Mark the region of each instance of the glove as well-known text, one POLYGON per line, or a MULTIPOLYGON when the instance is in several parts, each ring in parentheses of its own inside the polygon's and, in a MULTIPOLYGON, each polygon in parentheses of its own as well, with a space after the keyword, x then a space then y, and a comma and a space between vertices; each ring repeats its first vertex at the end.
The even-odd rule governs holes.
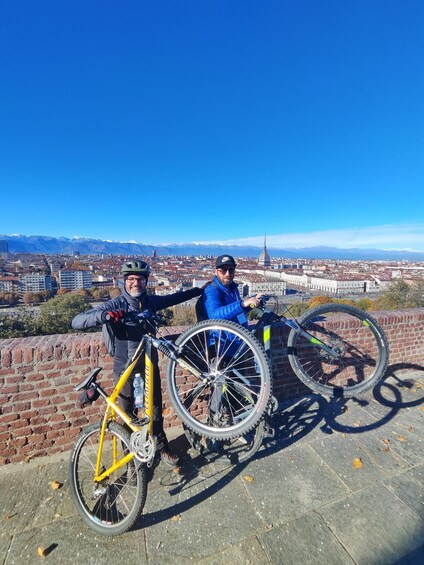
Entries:
POLYGON ((108 322, 119 323, 125 315, 125 311, 123 310, 113 310, 109 311, 106 311, 102 313, 101 318, 103 323, 108 322))

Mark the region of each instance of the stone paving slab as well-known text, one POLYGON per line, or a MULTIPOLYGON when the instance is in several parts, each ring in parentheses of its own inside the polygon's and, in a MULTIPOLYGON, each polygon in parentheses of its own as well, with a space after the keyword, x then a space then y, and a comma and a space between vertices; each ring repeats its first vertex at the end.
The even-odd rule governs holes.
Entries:
POLYGON ((243 486, 240 472, 243 467, 237 469, 227 464, 221 468, 210 464, 197 467, 196 460, 189 467, 185 476, 183 466, 181 476, 166 469, 163 465, 158 469, 150 489, 143 519, 144 527, 146 531, 147 549, 150 554, 160 549, 161 561, 169 559, 173 563, 183 563, 190 559, 201 559, 218 551, 239 544, 252 533, 260 529, 262 525, 243 486))
POLYGON ((354 562, 337 538, 329 528, 321 516, 314 512, 310 513, 293 521, 274 528, 260 535, 260 539, 266 549, 272 563, 284 563, 284 565, 354 565, 354 562))
POLYGON ((424 464, 411 469, 407 472, 384 481, 387 488, 403 502, 407 505, 424 521, 424 464))
POLYGON ((257 511, 268 528, 296 518, 319 506, 323 501, 327 502, 337 500, 350 494, 349 490, 337 476, 334 472, 310 447, 306 446, 297 446, 275 453, 269 458, 250 462, 248 469, 248 475, 254 480, 245 483, 245 487, 250 496, 257 511))
POLYGON ((325 521, 358 565, 377 565, 398 563, 400 559, 407 559, 408 554, 412 552, 419 552, 424 559, 424 521, 387 488, 383 484, 379 483, 354 493, 348 498, 322 507, 319 511, 325 521))

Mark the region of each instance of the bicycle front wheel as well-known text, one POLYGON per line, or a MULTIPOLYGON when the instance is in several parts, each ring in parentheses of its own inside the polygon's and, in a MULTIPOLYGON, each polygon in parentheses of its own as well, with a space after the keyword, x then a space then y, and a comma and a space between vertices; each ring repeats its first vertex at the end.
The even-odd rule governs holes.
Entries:
MULTIPOLYGON (((71 455, 70 468, 70 487, 72 497, 85 522, 92 528, 99 533, 107 535, 116 535, 124 533, 132 527, 144 507, 147 491, 147 475, 145 466, 133 459, 113 471, 109 476, 99 483, 94 481, 94 477, 99 449, 101 423, 89 426, 81 432, 71 455)), ((107 428, 101 453, 101 472, 105 471, 118 462, 130 452, 130 434, 123 426, 115 422, 110 422, 107 428)))
POLYGON ((247 433, 257 425, 268 406, 272 390, 270 363, 259 341, 247 329, 233 322, 222 320, 207 320, 197 324, 179 336, 176 342, 181 352, 180 359, 182 363, 193 368, 197 376, 174 360, 170 361, 167 374, 168 394, 178 415, 187 427, 201 436, 222 440, 230 439, 247 433))
POLYGON ((348 305, 330 303, 315 308, 305 313, 298 321, 301 327, 309 336, 303 335, 294 329, 290 333, 288 339, 288 355, 291 366, 301 381, 314 391, 324 395, 351 397, 364 392, 375 386, 382 377, 386 369, 388 361, 388 344, 383 331, 377 323, 368 313, 348 305), (319 343, 323 343, 330 348, 331 352, 326 351, 319 343))

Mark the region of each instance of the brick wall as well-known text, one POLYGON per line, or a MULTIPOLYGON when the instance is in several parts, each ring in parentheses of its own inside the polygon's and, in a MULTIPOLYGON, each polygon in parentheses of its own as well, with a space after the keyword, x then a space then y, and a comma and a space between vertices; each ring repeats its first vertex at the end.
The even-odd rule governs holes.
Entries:
MULTIPOLYGON (((106 352, 100 333, 86 333, 0 340, 0 464, 22 461, 34 457, 67 450, 71 448, 80 429, 91 422, 99 420, 102 407, 100 402, 82 410, 78 403, 78 394, 73 391, 74 387, 93 367, 102 366, 101 381, 107 390, 112 388, 112 363, 106 352)), ((372 313, 386 333, 390 348, 390 366, 424 365, 424 309, 407 310, 372 313)), ((272 363, 274 378, 274 391, 278 399, 282 400, 309 392, 299 381, 293 373, 286 357, 287 328, 279 326, 273 330, 272 345, 272 363)), ((165 412, 165 426, 171 426, 177 423, 176 416, 164 392, 165 412)), ((161 374, 165 377, 167 360, 160 357, 161 374)))

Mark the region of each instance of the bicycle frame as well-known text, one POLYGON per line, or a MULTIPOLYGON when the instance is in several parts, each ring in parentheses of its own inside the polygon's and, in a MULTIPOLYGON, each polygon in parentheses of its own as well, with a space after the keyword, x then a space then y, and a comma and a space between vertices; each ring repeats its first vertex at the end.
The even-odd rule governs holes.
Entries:
MULTIPOLYGON (((269 355, 271 347, 271 326, 277 322, 281 322, 291 329, 292 329, 297 333, 301 335, 313 344, 317 345, 334 358, 339 358, 339 352, 333 348, 331 348, 323 342, 302 328, 296 319, 289 319, 282 315, 275 314, 275 313, 265 307, 261 306, 258 308, 266 314, 269 313, 276 317, 270 323, 259 327, 259 328, 263 328, 263 342, 264 348, 268 355, 269 355)), ((260 319, 258 323, 260 323, 260 319)))
POLYGON ((151 347, 146 347, 146 336, 143 336, 131 361, 120 377, 109 397, 99 384, 96 388, 107 403, 106 410, 102 421, 99 444, 94 479, 98 484, 119 468, 134 458, 134 454, 132 451, 118 461, 117 456, 118 451, 116 438, 113 439, 113 464, 108 469, 101 471, 101 464, 105 433, 109 420, 116 420, 117 414, 133 432, 141 431, 143 424, 146 428, 147 434, 152 433, 153 419, 153 395, 154 391, 153 378, 153 364, 151 358, 151 347), (117 403, 120 394, 124 386, 140 360, 143 353, 145 358, 145 382, 144 401, 145 405, 146 421, 139 425, 140 421, 128 415, 117 403))

